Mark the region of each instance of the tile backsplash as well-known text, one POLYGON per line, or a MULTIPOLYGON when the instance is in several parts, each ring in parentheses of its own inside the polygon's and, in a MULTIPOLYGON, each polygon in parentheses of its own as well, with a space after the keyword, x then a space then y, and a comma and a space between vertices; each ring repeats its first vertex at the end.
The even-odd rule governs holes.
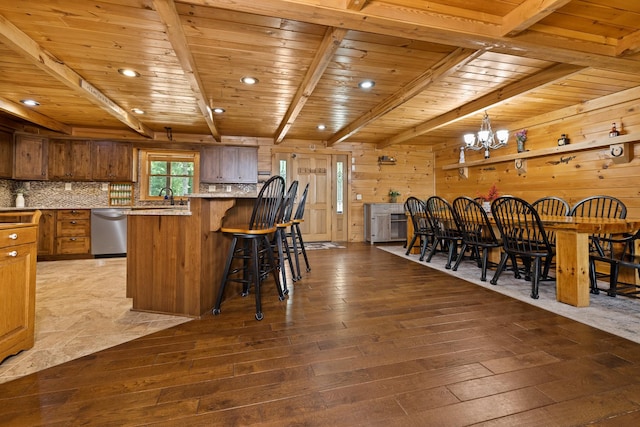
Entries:
MULTIPOLYGON (((99 182, 69 182, 47 181, 24 181, 4 180, 0 179, 0 207, 15 207, 15 191, 20 187, 26 187, 25 198, 25 207, 52 208, 79 208, 104 207, 108 205, 108 191, 103 189, 105 183, 99 182)), ((212 194, 221 193, 228 195, 244 194, 256 191, 256 184, 230 184, 230 192, 225 191, 227 186, 217 185, 212 194)), ((147 201, 140 201, 138 183, 134 183, 135 205, 140 206, 151 206, 161 204, 167 204, 167 202, 147 201)), ((209 184, 200 184, 198 193, 209 193, 209 184)), ((176 195, 176 205, 182 197, 176 195)))

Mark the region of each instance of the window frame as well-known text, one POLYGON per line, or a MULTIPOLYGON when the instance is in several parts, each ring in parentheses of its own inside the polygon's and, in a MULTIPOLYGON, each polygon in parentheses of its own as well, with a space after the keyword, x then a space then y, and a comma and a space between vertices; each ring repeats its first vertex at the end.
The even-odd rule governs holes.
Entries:
MULTIPOLYGON (((165 196, 157 196, 149 195, 150 181, 150 162, 165 159, 171 161, 194 162, 193 185, 193 190, 197 193, 200 183, 200 155, 199 151, 191 150, 173 150, 151 149, 140 149, 140 174, 139 178, 140 184, 140 200, 147 201, 163 201, 165 196)), ((184 197, 181 195, 176 195, 176 197, 184 197)))

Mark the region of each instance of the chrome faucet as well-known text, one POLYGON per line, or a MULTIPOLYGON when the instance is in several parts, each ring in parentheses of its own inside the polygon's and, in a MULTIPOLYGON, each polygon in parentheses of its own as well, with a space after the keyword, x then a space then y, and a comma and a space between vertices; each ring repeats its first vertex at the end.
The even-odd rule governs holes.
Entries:
POLYGON ((165 192, 165 196, 164 199, 167 200, 167 199, 170 200, 170 205, 174 205, 174 199, 173 190, 169 187, 164 187, 160 190, 159 195, 160 196, 164 195, 163 194, 163 192, 165 192))

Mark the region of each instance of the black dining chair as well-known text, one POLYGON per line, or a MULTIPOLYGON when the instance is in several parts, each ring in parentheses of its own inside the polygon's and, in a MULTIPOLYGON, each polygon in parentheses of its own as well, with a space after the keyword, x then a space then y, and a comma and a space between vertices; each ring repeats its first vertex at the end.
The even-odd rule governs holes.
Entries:
MULTIPOLYGON (((521 259, 524 265, 525 279, 531 281, 531 297, 535 299, 539 298, 539 283, 542 273, 543 260, 547 260, 555 255, 555 247, 549 243, 546 232, 538 214, 531 204, 522 199, 515 197, 500 197, 493 201, 491 208, 493 217, 501 235, 503 244, 503 251, 499 265, 490 283, 495 286, 510 256, 521 259)), ((518 269, 514 269, 516 277, 519 277, 518 269)))
POLYGON ((405 255, 409 255, 416 241, 419 239, 420 245, 420 255, 419 260, 423 262, 428 246, 433 243, 435 236, 427 215, 425 202, 415 197, 412 196, 406 199, 404 206, 407 213, 408 211, 413 227, 413 234, 407 248, 405 255))
POLYGON ((617 294, 628 296, 637 296, 640 292, 640 287, 637 276, 640 271, 640 254, 636 253, 635 247, 640 238, 640 229, 634 233, 617 238, 594 237, 596 248, 610 247, 614 250, 607 251, 599 250, 590 254, 590 271, 591 293, 598 294, 600 290, 597 284, 596 266, 595 262, 603 262, 609 264, 609 287, 606 294, 614 298, 617 294), (619 281, 620 267, 633 269, 633 277, 627 282, 623 282, 619 281))
POLYGON ((570 210, 570 206, 568 202, 560 197, 554 196, 547 196, 538 199, 531 204, 541 216, 545 215, 552 216, 565 216, 569 215, 570 210))
MULTIPOLYGON (((571 208, 567 201, 557 196, 545 196, 533 202, 532 205, 540 216, 568 216, 570 212, 571 208)), ((548 258, 545 262, 543 277, 548 278, 550 270, 553 266, 552 258, 548 258)), ((551 245, 555 246, 556 242, 556 234, 554 230, 547 230, 547 237, 551 245)))
POLYGON ((242 284, 241 296, 248 296, 251 284, 254 288, 256 309, 255 320, 263 320, 261 301, 261 283, 271 272, 275 281, 278 294, 281 301, 285 298, 279 278, 278 271, 270 239, 277 229, 275 222, 283 201, 285 185, 284 179, 280 176, 272 176, 262 187, 255 202, 249 224, 237 226, 223 226, 220 231, 232 235, 232 239, 218 292, 217 300, 212 311, 215 316, 221 313, 220 308, 227 284, 233 282, 242 284))
MULTIPOLYGON (((624 203, 620 200, 612 196, 602 195, 588 197, 577 202, 572 208, 569 215, 573 216, 597 218, 626 218, 627 209, 624 203)), ((609 233, 595 233, 590 236, 589 241, 589 253, 603 257, 612 251, 612 235, 609 233)), ((597 274, 596 281, 591 283, 597 283, 597 278, 606 276, 606 274, 597 274)), ((598 293, 597 288, 591 287, 591 293, 598 293)))
POLYGON ((426 262, 430 262, 437 249, 438 245, 449 250, 445 268, 449 270, 454 259, 457 255, 458 249, 462 243, 462 234, 458 226, 457 219, 449 202, 445 199, 439 196, 432 196, 426 200, 426 211, 429 217, 434 234, 434 241, 426 258, 426 262))
POLYGON ((486 212, 480 203, 469 197, 462 196, 455 199, 452 204, 453 210, 458 219, 458 224, 462 237, 462 246, 457 259, 452 269, 453 271, 457 271, 467 249, 473 250, 479 254, 478 260, 478 265, 481 269, 481 281, 486 281, 489 250, 501 247, 501 241, 497 238, 492 225, 486 212))

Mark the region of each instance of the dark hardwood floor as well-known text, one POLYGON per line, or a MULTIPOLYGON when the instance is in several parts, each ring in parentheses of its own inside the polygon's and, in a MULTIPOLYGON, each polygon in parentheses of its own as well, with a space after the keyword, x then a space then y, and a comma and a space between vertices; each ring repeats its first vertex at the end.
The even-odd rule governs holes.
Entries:
POLYGON ((474 425, 501 426, 640 425, 640 345, 462 281, 364 244, 349 244, 346 249, 308 251, 313 270, 292 286, 289 299, 279 302, 271 280, 265 284, 263 301, 264 321, 254 321, 254 298, 233 297, 223 303, 220 316, 208 316, 0 385, 0 426, 70 426, 81 425, 118 426, 156 425, 173 426, 249 425, 272 426, 439 426, 474 425))

